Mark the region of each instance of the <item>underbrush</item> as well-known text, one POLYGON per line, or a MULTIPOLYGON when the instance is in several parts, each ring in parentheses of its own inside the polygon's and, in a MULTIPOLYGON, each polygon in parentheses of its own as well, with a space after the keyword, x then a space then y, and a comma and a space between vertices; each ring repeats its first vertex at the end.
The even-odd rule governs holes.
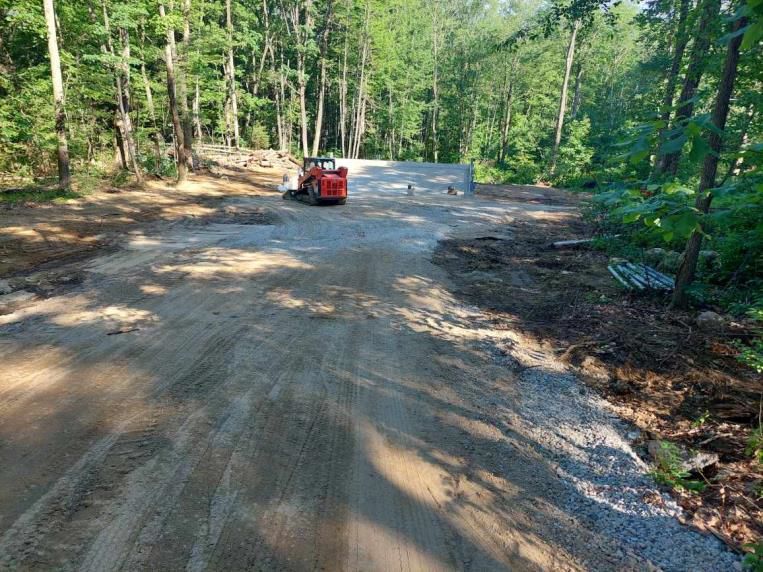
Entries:
POLYGON ((71 186, 67 189, 63 190, 57 187, 57 178, 51 177, 25 180, 18 184, 6 189, 0 188, 0 204, 15 205, 30 203, 58 203, 83 197, 105 187, 114 188, 121 188, 133 183, 134 177, 128 171, 121 169, 109 172, 98 168, 92 168, 72 174, 71 186))
POLYGON ((763 374, 763 228, 758 221, 763 220, 763 201, 757 188, 745 184, 726 193, 720 192, 709 215, 702 215, 693 207, 694 193, 690 188, 671 184, 652 189, 615 188, 597 194, 588 206, 585 216, 598 234, 593 246, 613 257, 648 264, 669 275, 674 275, 682 262, 686 240, 693 231, 700 230, 704 238, 695 280, 687 292, 693 308, 714 310, 750 324, 757 334, 734 342, 739 361, 758 372, 763 374))
MULTIPOLYGON (((742 294, 743 282, 727 292, 726 307, 748 317, 728 320, 723 331, 710 331, 697 327, 698 310, 668 309, 669 296, 626 292, 619 288, 606 268, 614 255, 641 261, 653 244, 632 227, 605 220, 595 227, 581 220, 558 217, 553 220, 514 221, 499 230, 513 238, 504 240, 455 239, 442 242, 433 260, 452 275, 458 295, 488 312, 496 327, 517 330, 556 351, 561 361, 570 365, 588 383, 614 404, 618 412, 642 431, 633 445, 652 466, 652 477, 669 488, 688 516, 687 520, 701 530, 711 531, 738 548, 758 541, 763 530, 763 482, 761 466, 760 375, 740 362, 735 342, 749 346, 753 331, 748 313, 756 299, 742 294), (601 237, 592 249, 559 250, 547 247, 552 241, 590 238, 596 229, 601 237), (717 461, 701 469, 689 468, 695 452, 717 457, 717 461), (660 450, 650 451, 650 443, 661 443, 660 450)), ((723 311, 718 298, 707 299, 703 307, 723 311)), ((715 262, 704 269, 703 280, 719 272, 715 262)))

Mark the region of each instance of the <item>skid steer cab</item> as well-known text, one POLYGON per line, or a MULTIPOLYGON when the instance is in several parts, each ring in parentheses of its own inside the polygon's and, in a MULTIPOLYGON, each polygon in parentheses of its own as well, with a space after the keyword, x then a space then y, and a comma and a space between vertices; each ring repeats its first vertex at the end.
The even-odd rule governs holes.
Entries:
POLYGON ((283 193, 283 199, 299 200, 311 205, 325 204, 344 205, 347 200, 347 176, 348 170, 345 166, 337 169, 335 159, 320 157, 306 157, 298 179, 297 189, 287 190, 283 193))

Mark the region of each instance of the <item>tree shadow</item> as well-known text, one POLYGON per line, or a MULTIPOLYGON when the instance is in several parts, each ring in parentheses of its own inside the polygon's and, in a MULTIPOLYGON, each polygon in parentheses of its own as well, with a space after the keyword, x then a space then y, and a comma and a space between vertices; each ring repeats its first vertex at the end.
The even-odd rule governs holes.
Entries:
MULTIPOLYGON (((6 485, 0 494, 0 547, 11 565, 34 569, 74 565, 87 569, 313 569, 385 567, 488 570, 598 567, 622 545, 622 527, 602 532, 582 524, 569 499, 581 495, 558 479, 553 452, 543 445, 517 407, 525 398, 515 374, 491 362, 483 347, 496 342, 474 321, 475 313, 454 303, 443 274, 428 261, 433 223, 442 224, 442 212, 364 202, 364 221, 344 223, 341 209, 283 210, 286 225, 205 227, 197 232, 143 236, 132 248, 95 261, 86 280, 68 293, 45 300, 8 319, 0 331, 0 352, 10 372, 0 387, 0 476, 6 485), (357 234, 373 226, 373 237, 357 234)), ((476 206, 464 205, 453 217, 482 226, 503 215, 499 207, 481 216, 476 206)), ((635 527, 652 518, 600 502, 595 508, 613 522, 619 514, 635 527)), ((562 466, 585 481, 585 458, 562 466)), ((625 553, 613 560, 620 568, 636 562, 625 553)))

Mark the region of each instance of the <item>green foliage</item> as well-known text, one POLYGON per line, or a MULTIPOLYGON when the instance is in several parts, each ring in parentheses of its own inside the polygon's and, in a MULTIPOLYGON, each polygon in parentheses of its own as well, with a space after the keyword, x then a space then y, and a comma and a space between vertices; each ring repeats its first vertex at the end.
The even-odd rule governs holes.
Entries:
POLYGON ((735 348, 739 351, 738 358, 739 361, 757 372, 763 374, 763 339, 760 338, 751 340, 750 345, 745 345, 738 341, 734 343, 735 348))
POLYGON ((656 459, 656 463, 650 474, 658 483, 669 486, 673 488, 685 490, 693 492, 700 492, 707 486, 704 482, 688 479, 691 474, 683 469, 679 449, 675 444, 665 441, 660 441, 660 449, 656 459))
POLYGON ((556 184, 565 187, 577 186, 586 178, 590 178, 591 162, 595 151, 589 144, 589 139, 591 127, 591 122, 589 118, 570 121, 567 127, 567 136, 565 142, 560 148, 555 175, 552 181, 556 184))
POLYGON ((270 138, 267 129, 261 124, 257 123, 252 126, 249 134, 248 135, 248 143, 251 148, 256 149, 266 149, 270 147, 270 138))
POLYGON ((748 441, 746 448, 746 453, 756 459, 759 463, 763 464, 763 423, 762 421, 752 433, 748 441))
POLYGON ((749 544, 745 546, 749 551, 745 556, 743 560, 743 566, 746 571, 751 572, 763 572, 763 541, 752 544, 749 544))
POLYGON ((52 202, 58 202, 79 197, 78 193, 71 191, 61 191, 60 189, 48 187, 29 186, 18 190, 0 192, 0 203, 9 204, 37 203, 52 202))
POLYGON ((702 413, 699 417, 692 422, 692 427, 697 428, 701 427, 706 424, 710 417, 710 413, 707 409, 706 411, 702 413))
POLYGON ((500 184, 508 182, 511 180, 511 173, 504 168, 499 167, 492 163, 484 162, 475 162, 475 181, 479 183, 488 184, 500 184))

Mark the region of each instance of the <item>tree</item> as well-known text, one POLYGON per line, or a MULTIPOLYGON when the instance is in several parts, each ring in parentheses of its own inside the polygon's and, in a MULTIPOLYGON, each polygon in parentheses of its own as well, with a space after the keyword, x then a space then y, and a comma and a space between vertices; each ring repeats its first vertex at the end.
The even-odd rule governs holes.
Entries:
POLYGON ((556 165, 561 141, 567 102, 567 95, 570 75, 574 59, 574 55, 577 37, 581 24, 581 20, 575 20, 572 25, 565 63, 565 68, 560 95, 558 111, 554 135, 554 140, 549 168, 550 175, 553 175, 556 169, 556 165))
POLYGON ((159 6, 160 16, 165 27, 166 39, 164 55, 165 61, 167 91, 168 95, 168 103, 172 120, 174 139, 175 162, 177 170, 177 183, 184 182, 187 178, 187 162, 185 154, 184 135, 178 107, 176 91, 175 67, 173 46, 174 42, 174 29, 166 14, 164 3, 160 1, 159 6))
POLYGON ((232 4, 231 0, 226 0, 226 16, 227 48, 226 63, 224 67, 226 77, 228 98, 227 102, 226 125, 227 136, 229 145, 238 148, 240 144, 239 122, 238 111, 238 100, 236 80, 236 72, 234 54, 234 45, 232 8, 232 4))
MULTIPOLYGON (((701 213, 708 214, 713 198, 713 190, 716 186, 716 178, 719 158, 723 143, 722 138, 729 112, 729 106, 736 78, 743 36, 739 33, 747 24, 747 19, 743 17, 736 20, 732 30, 732 37, 729 42, 711 118, 712 128, 709 137, 709 151, 706 155, 703 163, 695 207, 701 213)), ((687 304, 687 288, 694 281, 704 230, 701 226, 692 232, 686 244, 683 260, 676 276, 673 298, 673 305, 681 307, 687 304)))
POLYGON ((323 31, 321 36, 320 53, 320 75, 318 93, 318 100, 315 121, 314 136, 312 150, 312 155, 318 155, 321 137, 327 78, 327 58, 329 33, 332 25, 333 17, 333 4, 332 0, 328 0, 327 4, 325 20, 323 31))
POLYGON ((58 143, 58 153, 57 157, 59 184, 60 189, 68 189, 71 184, 68 144, 66 130, 66 117, 64 101, 64 91, 57 35, 56 14, 53 0, 43 0, 45 19, 47 27, 48 47, 54 100, 55 116, 55 127, 58 143))
POLYGON ((121 54, 117 56, 114 49, 111 34, 111 28, 106 1, 102 0, 101 4, 104 29, 106 36, 106 45, 102 48, 111 58, 116 63, 114 67, 115 71, 114 83, 116 88, 115 92, 118 116, 118 125, 122 141, 127 145, 124 153, 126 161, 130 164, 138 182, 142 182, 142 175, 130 112, 130 75, 129 71, 130 47, 128 31, 123 27, 118 28, 121 47, 121 54))
MULTIPOLYGON (((694 38, 694 42, 681 93, 673 122, 673 127, 680 126, 693 116, 696 91, 699 85, 706 66, 707 56, 713 33, 713 26, 717 19, 721 4, 720 0, 702 0, 700 21, 694 38)), ((674 177, 678 169, 682 145, 675 149, 663 155, 660 172, 674 177)), ((677 137, 679 142, 683 135, 679 133, 677 137)))

